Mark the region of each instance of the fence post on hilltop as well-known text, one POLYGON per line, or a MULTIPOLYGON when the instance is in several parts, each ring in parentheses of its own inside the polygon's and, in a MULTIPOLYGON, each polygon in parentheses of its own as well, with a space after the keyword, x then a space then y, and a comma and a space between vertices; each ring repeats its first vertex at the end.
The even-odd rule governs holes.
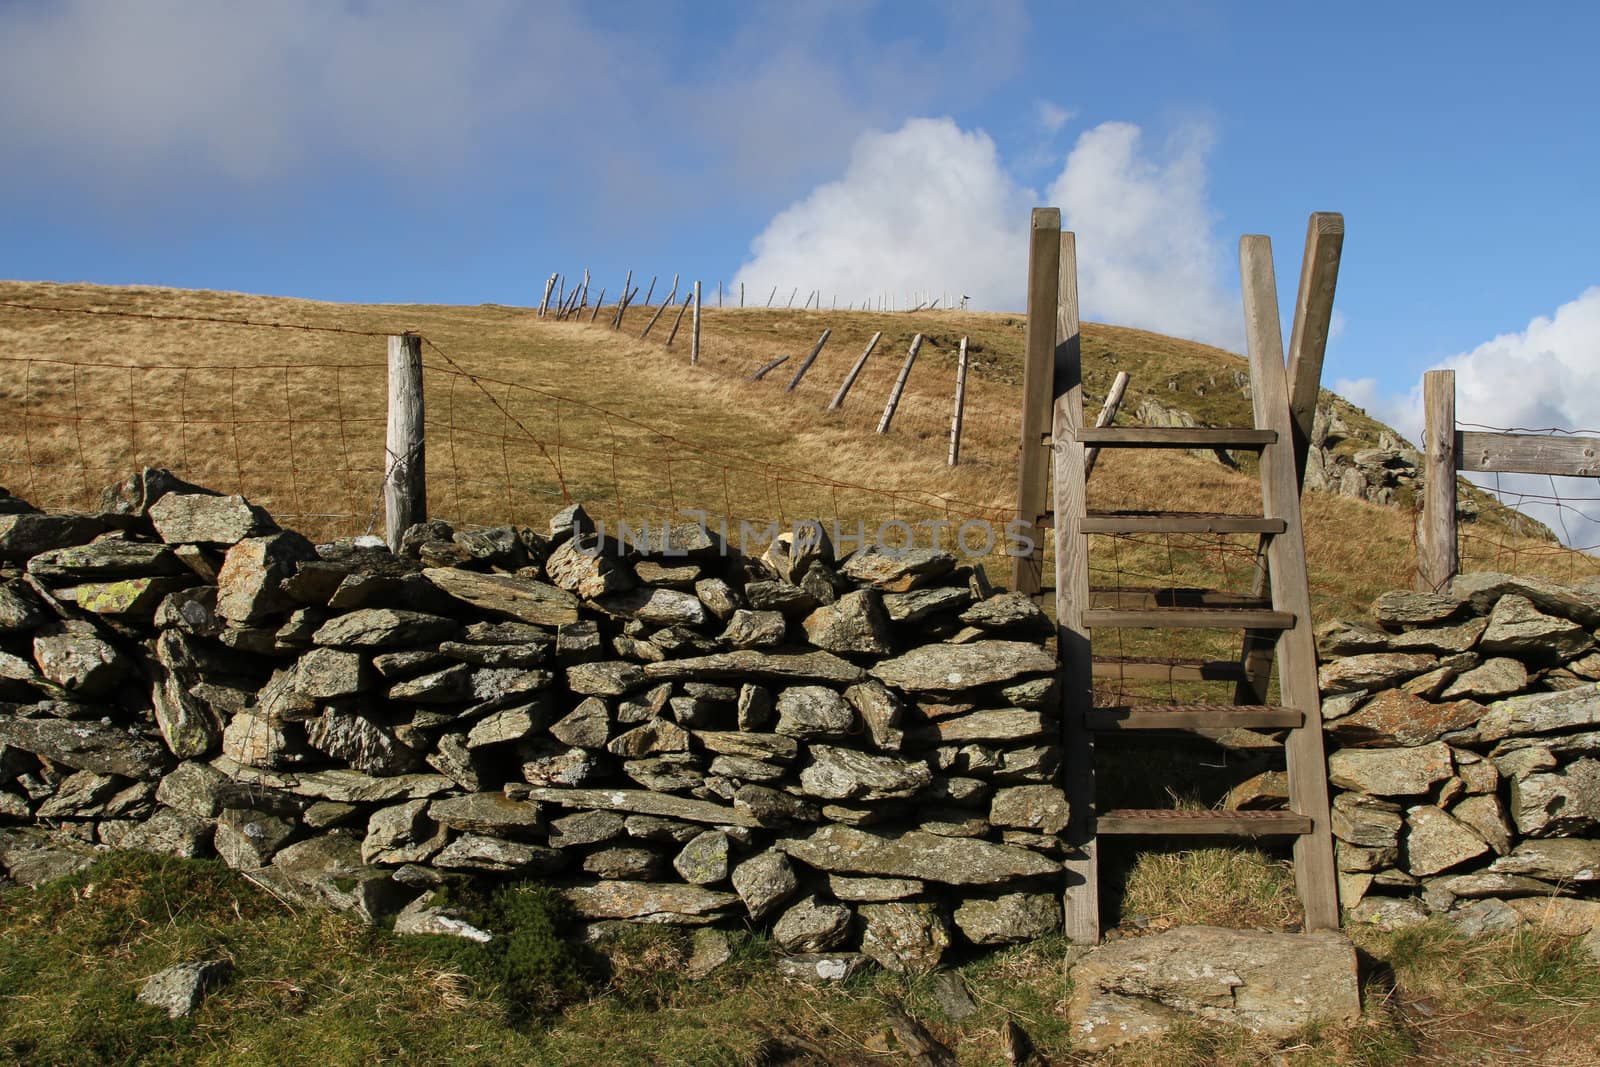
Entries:
POLYGON ((702 310, 702 282, 695 280, 693 293, 694 311, 692 321, 691 364, 697 365, 700 357, 702 310))
POLYGON ((556 307, 557 305, 557 316, 559 320, 561 311, 565 303, 565 280, 564 275, 558 275, 558 289, 556 307))
POLYGON ((854 364, 828 406, 829 411, 838 410, 842 405, 847 395, 882 336, 881 330, 874 333, 863 352, 854 364))
POLYGON ((777 287, 775 284, 769 294, 769 298, 765 307, 770 308, 775 297, 777 287))
POLYGON ((545 317, 547 311, 552 290, 557 280, 557 274, 553 273, 547 281, 544 290, 539 310, 539 318, 545 317))
POLYGON ((1456 516, 1458 459, 1456 454, 1455 375, 1452 369, 1424 373, 1424 398, 1426 429, 1423 509, 1418 530, 1418 563, 1415 587, 1418 591, 1435 592, 1447 586, 1459 569, 1456 516))
POLYGON ((657 279, 657 275, 652 275, 643 304, 644 306, 648 307, 653 293, 653 289, 657 279))
MULTIPOLYGON (((1115 418, 1130 378, 1127 371, 1119 371, 1109 391, 1096 421, 1096 427, 1105 427, 1111 425, 1115 418)), ((1092 474, 1100 450, 1098 446, 1091 446, 1085 449, 1085 478, 1092 474)))
POLYGON ((819 340, 802 363, 785 389, 785 393, 794 391, 806 373, 815 361, 832 333, 830 328, 824 330, 819 340))
POLYGON ((596 304, 591 311, 591 317, 589 321, 592 324, 595 320, 600 309, 603 303, 603 299, 606 291, 603 286, 598 296, 596 304))
POLYGON ((914 336, 906 358, 894 385, 876 430, 877 434, 886 434, 901 398, 911 370, 923 341, 923 335, 919 333, 914 336))
POLYGON ((619 329, 623 313, 627 306, 631 283, 631 269, 627 271, 621 298, 613 318, 612 329, 619 329))
POLYGON ((388 392, 386 454, 383 494, 385 513, 385 539, 391 550, 398 552, 403 532, 412 525, 426 520, 425 440, 421 340, 420 334, 388 336, 388 392))
POLYGON ((680 306, 671 329, 665 343, 665 347, 670 348, 674 340, 683 316, 689 305, 693 295, 688 295, 680 306))
POLYGON ((968 337, 960 339, 954 404, 947 466, 954 466, 958 464, 964 407, 964 400, 968 367, 968 337))
POLYGON ((741 282, 740 285, 740 292, 739 305, 741 309, 745 307, 745 283, 741 282))
POLYGON ((717 305, 719 309, 723 307, 723 283, 719 279, 718 286, 717 305))
POLYGON ((786 309, 792 309, 792 302, 798 291, 797 286, 792 289, 791 296, 787 302, 786 309))

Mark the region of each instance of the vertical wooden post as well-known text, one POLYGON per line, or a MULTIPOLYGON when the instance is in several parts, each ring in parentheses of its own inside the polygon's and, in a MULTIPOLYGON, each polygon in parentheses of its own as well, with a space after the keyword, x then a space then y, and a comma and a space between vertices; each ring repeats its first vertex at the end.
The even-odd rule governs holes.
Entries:
POLYGON ((1046 250, 1034 244, 1041 288, 1030 287, 1029 339, 1034 338, 1033 310, 1046 318, 1040 326, 1052 343, 1045 390, 1050 406, 1050 429, 1053 476, 1055 559, 1054 580, 1058 646, 1058 681, 1062 694, 1063 787, 1069 800, 1068 851, 1064 860, 1064 931, 1073 942, 1095 944, 1100 938, 1100 918, 1093 737, 1084 718, 1092 705, 1092 658, 1090 640, 1082 615, 1089 606, 1088 542, 1079 525, 1086 509, 1086 447, 1077 438, 1083 424, 1081 347, 1074 233, 1059 233, 1059 211, 1041 221, 1036 209, 1034 236, 1048 242, 1046 250), (1042 285, 1047 278, 1055 283, 1048 292, 1042 285))
POLYGON ((893 387, 876 430, 877 434, 886 434, 901 398, 911 370, 923 342, 923 335, 919 333, 914 336, 905 360, 893 387))
POLYGON ((719 280, 718 285, 717 305, 719 309, 723 307, 723 282, 719 280))
POLYGON ((796 371, 790 382, 785 389, 785 393, 794 391, 817 358, 832 333, 830 328, 824 330, 819 340, 796 371))
POLYGON ((545 317, 547 311, 552 290, 556 283, 557 279, 557 273, 552 273, 545 286, 539 310, 539 318, 545 317))
POLYGON ((385 538, 392 551, 398 552, 402 535, 413 524, 426 521, 426 464, 421 337, 410 333, 388 337, 388 399, 385 474, 383 488, 385 511, 385 538))
POLYGON ((691 364, 698 364, 700 356, 701 344, 702 302, 702 283, 698 279, 694 283, 693 299, 694 309, 692 324, 691 364))
POLYGON ((670 348, 674 340, 683 316, 689 305, 692 299, 692 294, 686 296, 684 302, 680 306, 671 329, 665 343, 665 347, 670 348))
POLYGON ((584 274, 581 290, 582 294, 578 306, 578 311, 587 305, 587 298, 590 278, 588 269, 586 267, 584 274))
POLYGON ((1455 384, 1455 373, 1452 369, 1424 373, 1424 398, 1426 429, 1423 505, 1418 532, 1418 562, 1415 587, 1418 591, 1436 592, 1447 586, 1459 570, 1457 515, 1455 384))
POLYGON ((964 401, 968 364, 968 338, 964 336, 960 341, 959 346, 954 405, 947 462, 947 466, 956 466, 959 460, 960 442, 964 409, 964 401))
MULTIPOLYGON (((1105 427, 1110 425, 1114 420, 1130 378, 1127 371, 1118 371, 1095 423, 1096 427, 1105 427)), ((1100 449, 1096 447, 1088 447, 1085 451, 1084 468, 1085 478, 1092 474, 1100 449)))
POLYGON ((1255 426, 1277 431, 1278 441, 1263 448, 1260 460, 1265 514, 1285 521, 1284 531, 1271 537, 1266 550, 1274 610, 1292 614, 1295 623, 1278 634, 1280 704, 1304 713, 1304 726, 1290 730, 1284 744, 1291 810, 1312 820, 1311 832, 1296 837, 1293 844, 1297 885, 1304 907, 1307 930, 1338 929, 1340 923, 1315 644, 1299 503, 1300 485, 1294 462, 1293 442, 1277 295, 1269 238, 1259 235, 1241 237, 1240 260, 1255 426))
POLYGON ((863 352, 854 364, 828 406, 829 411, 838 410, 842 405, 847 395, 882 336, 881 330, 874 333, 863 352))
POLYGON ((1032 213, 1028 279, 1028 304, 1018 479, 1017 518, 1020 535, 1032 541, 1034 547, 1031 555, 1013 557, 1013 590, 1036 598, 1042 590, 1043 545, 1039 526, 1047 507, 1049 440, 1051 434, 1052 398, 1062 243, 1059 208, 1035 208, 1032 213))
POLYGON ((745 305, 745 283, 741 281, 739 289, 740 293, 739 302, 739 306, 742 310, 745 305))

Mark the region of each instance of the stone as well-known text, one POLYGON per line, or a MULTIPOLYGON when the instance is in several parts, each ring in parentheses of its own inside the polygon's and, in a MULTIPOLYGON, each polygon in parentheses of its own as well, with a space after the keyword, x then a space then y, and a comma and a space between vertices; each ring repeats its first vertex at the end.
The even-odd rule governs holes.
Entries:
POLYGON ((0 584, 0 633, 11 634, 28 632, 43 626, 51 617, 25 590, 20 584, 16 587, 0 584))
POLYGON ((604 700, 597 697, 587 697, 573 710, 550 727, 550 734, 564 744, 573 747, 597 749, 605 747, 610 736, 611 722, 610 712, 604 700))
POLYGON ((899 549, 873 545, 853 553, 841 567, 844 576, 885 591, 904 592, 930 584, 954 570, 957 560, 951 554, 935 550, 911 547, 899 549))
POLYGON ((740 688, 736 704, 736 715, 739 731, 756 731, 767 725, 771 718, 773 710, 773 703, 770 691, 764 687, 745 683, 740 688))
POLYGON ((709 769, 711 775, 719 775, 740 782, 751 781, 765 783, 779 782, 788 776, 789 771, 781 766, 739 756, 718 756, 713 759, 709 769))
POLYGON ((657 884, 621 881, 608 881, 592 885, 569 888, 562 891, 580 917, 587 919, 621 919, 647 923, 693 924, 713 921, 714 914, 740 902, 734 894, 684 884, 657 884))
POLYGON ((281 583, 292 574, 299 562, 316 559, 315 550, 306 539, 292 532, 282 532, 240 541, 228 550, 217 579, 218 594, 215 611, 218 617, 243 625, 255 624, 292 605, 292 601, 280 588, 281 583))
POLYGON ((909 736, 910 740, 922 745, 944 745, 977 742, 1017 741, 1044 736, 1054 730, 1054 726, 1040 712, 1016 708, 977 711, 939 720, 926 728, 913 731, 909 736))
POLYGON ((578 598, 564 589, 528 578, 502 574, 489 574, 452 568, 425 568, 421 574, 428 583, 451 598, 496 616, 542 626, 556 626, 578 621, 578 598))
POLYGON ((870 965, 871 961, 865 954, 857 952, 835 952, 831 953, 807 953, 779 957, 776 963, 778 973, 783 976, 811 983, 830 982, 841 982, 853 977, 870 965))
POLYGON ((1407 811, 1408 832, 1406 836, 1407 868, 1414 875, 1425 876, 1439 873, 1489 852, 1489 846, 1468 827, 1438 807, 1431 805, 1417 805, 1407 811))
POLYGON ((925 762, 870 755, 854 750, 813 743, 809 749, 814 762, 801 771, 800 784, 805 795, 831 800, 856 799, 872 801, 912 797, 927 788, 932 780, 932 774, 925 762))
POLYGON ((367 833, 361 845, 361 858, 364 863, 390 866, 408 863, 425 863, 446 844, 448 832, 427 815, 428 800, 413 799, 379 810, 369 818, 367 833))
POLYGON ((1372 691, 1390 687, 1406 679, 1433 669, 1438 665, 1437 657, 1429 654, 1417 653, 1388 652, 1356 655, 1324 662, 1319 669, 1319 688, 1324 695, 1360 689, 1372 691))
POLYGON ((699 834, 688 842, 673 860, 673 867, 684 880, 692 884, 701 885, 713 884, 728 878, 730 869, 730 841, 727 834, 714 830, 708 830, 699 834))
POLYGON ((1497 858, 1489 868, 1492 873, 1524 875, 1555 882, 1600 882, 1600 840, 1572 838, 1521 841, 1509 854, 1497 858))
POLYGON ((213 852, 214 825, 211 821, 163 807, 146 818, 125 821, 117 820, 103 820, 98 827, 99 840, 108 847, 123 850, 140 851, 186 859, 204 858, 213 852))
POLYGON ((234 715, 224 729, 222 737, 222 753, 242 765, 261 768, 278 768, 294 761, 289 738, 282 727, 275 724, 268 718, 245 711, 234 715))
POLYGON ((1433 703, 1399 689, 1381 691, 1355 712, 1337 719, 1326 727, 1327 734, 1341 745, 1358 747, 1419 746, 1436 741, 1445 734, 1473 726, 1485 712, 1484 707, 1474 701, 1466 700, 1447 703, 1433 703))
POLYGON ((590 753, 578 748, 562 749, 539 746, 529 750, 518 749, 521 760, 520 772, 524 781, 532 785, 547 787, 575 787, 584 785, 600 773, 603 765, 590 753))
POLYGON ((51 796, 35 811, 35 818, 54 819, 65 817, 93 817, 107 814, 105 803, 121 790, 125 780, 114 776, 100 775, 90 771, 78 771, 62 779, 51 796))
POLYGON ((1341 619, 1333 619, 1318 625, 1315 630, 1315 640, 1320 657, 1326 661, 1336 657, 1386 651, 1389 647, 1390 634, 1362 623, 1341 619))
POLYGON ((1347 921, 1376 927, 1386 930, 1399 930, 1420 925, 1428 921, 1428 912, 1420 902, 1409 898, 1379 897, 1367 897, 1346 911, 1347 921))
POLYGON ((218 855, 228 866, 241 870, 253 870, 266 866, 278 850, 294 836, 296 829, 295 823, 267 812, 230 808, 222 811, 217 821, 213 837, 213 845, 218 855))
POLYGON ((1475 899, 1479 898, 1550 897, 1556 894, 1569 895, 1572 889, 1528 877, 1483 871, 1431 879, 1424 892, 1425 900, 1431 896, 1435 901, 1452 903, 1457 898, 1475 899))
POLYGON ((1270 810, 1285 808, 1289 798, 1288 775, 1281 771, 1265 771, 1253 776, 1230 789, 1224 800, 1223 809, 1231 811, 1270 810))
POLYGON ((123 729, 95 722, 76 722, 58 719, 23 719, 0 716, 0 744, 29 752, 65 767, 140 780, 153 780, 165 772, 171 762, 164 747, 123 729))
POLYGON ((1064 792, 1056 786, 1044 785, 1021 785, 1001 789, 995 792, 987 820, 995 826, 1037 831, 1049 835, 1059 834, 1069 823, 1069 805, 1064 792))
POLYGON ((961 622, 987 630, 1021 632, 1037 636, 1044 636, 1052 632, 1050 620, 1032 598, 1022 593, 1008 592, 995 595, 974 604, 959 615, 961 622))
POLYGON ((142 986, 137 998, 140 1003, 165 1011, 170 1019, 187 1017, 200 1007, 208 993, 226 981, 233 971, 233 963, 227 959, 179 963, 147 978, 142 986))
POLYGON ((1518 830, 1523 836, 1538 837, 1561 836, 1580 837, 1594 834, 1600 827, 1600 759, 1586 758, 1573 762, 1557 773, 1535 773, 1512 781, 1510 793, 1511 813, 1518 830))
POLYGON ((350 914, 369 924, 375 923, 398 908, 408 895, 386 870, 363 863, 360 855, 361 841, 347 834, 324 834, 286 846, 276 854, 270 867, 253 873, 251 877, 269 884, 274 892, 288 900, 310 906, 324 906, 350 914))
POLYGON ((131 669, 131 664, 114 646, 89 633, 69 633, 36 636, 32 643, 34 659, 44 678, 82 697, 91 698, 106 695, 131 669))
POLYGON ((1547 734, 1583 727, 1600 726, 1600 686, 1586 684, 1583 688, 1518 696, 1494 702, 1477 725, 1476 740, 1484 744, 1512 737, 1547 734))
POLYGON ((1374 872, 1393 867, 1399 863, 1399 848, 1369 848, 1352 845, 1340 840, 1335 840, 1335 849, 1337 868, 1341 874, 1374 872))
POLYGON ((1397 651, 1413 651, 1443 653, 1461 653, 1473 648, 1488 626, 1488 620, 1481 618, 1473 618, 1452 626, 1437 626, 1406 630, 1390 638, 1389 647, 1397 651))
POLYGON ((740 863, 733 868, 731 879, 739 898, 743 902, 752 922, 761 923, 798 890, 798 881, 792 865, 784 852, 773 849, 758 854, 740 863))
POLYGON ((475 792, 482 788, 482 780, 477 766, 467 745, 467 733, 459 731, 441 734, 434 743, 434 750, 425 755, 425 763, 464 789, 475 792))
POLYGON ((1365 702, 1369 695, 1366 690, 1361 689, 1328 697, 1322 701, 1322 717, 1325 723, 1340 718, 1353 712, 1365 702))
POLYGON ((41 553, 28 560, 26 572, 50 584, 74 584, 87 581, 148 578, 190 574, 166 545, 122 540, 105 540, 41 553))
POLYGON ((431 894, 423 894, 401 909, 394 918, 393 933, 403 936, 452 936, 482 944, 491 943, 493 935, 450 913, 444 908, 429 903, 431 894))
POLYGON ((1503 901, 1487 898, 1449 913, 1445 917, 1463 937, 1472 938, 1512 934, 1526 923, 1520 914, 1503 901))
POLYGON ((1357 1023, 1361 1009, 1356 952, 1347 938, 1338 932, 1288 933, 1195 926, 1177 928, 1142 937, 1114 941, 1088 951, 1070 968, 1072 995, 1066 1010, 1075 1051, 1095 1054, 1135 1040, 1155 1038, 1197 1020, 1234 1026, 1272 1037, 1289 1037, 1316 1021, 1337 1026, 1357 1023))
POLYGON ((1371 606, 1372 615, 1381 624, 1392 629, 1427 625, 1444 621, 1458 613, 1464 606, 1460 598, 1445 593, 1394 591, 1380 595, 1371 606))
POLYGON ((312 700, 326 700, 355 695, 369 688, 370 680, 361 657, 358 653, 331 648, 315 648, 302 655, 295 665, 294 689, 312 700))
POLYGON ((821 606, 806 617, 803 626, 811 644, 829 651, 840 653, 881 655, 891 651, 888 617, 884 611, 880 595, 874 590, 856 590, 841 597, 834 603, 821 606))
POLYGON ((931 587, 908 592, 883 594, 882 601, 885 612, 891 622, 900 623, 918 622, 938 613, 960 611, 971 602, 970 590, 954 587, 931 587))
POLYGON ((645 683, 646 675, 639 665, 623 661, 604 661, 573 664, 565 670, 568 688, 574 693, 586 696, 620 696, 640 687, 645 683))
POLYGON ((34 512, 0 513, 0 560, 23 562, 41 553, 87 543, 105 530, 104 523, 85 515, 50 515, 34 512))
POLYGON ((655 816, 689 822, 703 823, 721 827, 727 826, 755 828, 759 823, 731 808, 711 802, 639 790, 617 789, 579 789, 530 787, 527 794, 533 799, 566 807, 608 810, 655 816))
POLYGON ((891 686, 910 692, 933 691, 956 691, 1009 682, 1023 675, 1053 672, 1056 667, 1055 658, 1039 645, 1016 641, 985 640, 963 645, 938 644, 919 646, 896 658, 882 661, 871 668, 872 675, 891 686))
POLYGON ((1491 572, 1458 574, 1452 581, 1450 589, 1451 595, 1468 603, 1475 613, 1488 614, 1499 599, 1508 594, 1525 598, 1541 611, 1576 621, 1586 626, 1600 625, 1600 610, 1593 591, 1568 587, 1547 580, 1529 576, 1516 576, 1491 572))
POLYGON ((521 838, 540 834, 543 828, 542 809, 537 802, 526 800, 513 800, 500 791, 486 791, 434 800, 427 807, 427 815, 441 825, 453 830, 495 837, 521 838))
POLYGON ((691 980, 699 980, 708 976, 732 959, 734 948, 732 940, 726 932, 710 928, 702 928, 696 931, 691 943, 692 947, 690 958, 684 965, 684 972, 691 980))
POLYGON ((466 747, 470 750, 529 738, 544 727, 548 720, 546 708, 542 702, 505 709, 488 715, 473 726, 466 736, 466 747))
POLYGON ((757 611, 738 609, 732 615, 719 639, 736 649, 752 649, 774 647, 782 644, 786 638, 787 622, 781 613, 774 611, 757 611))
POLYGON ((1025 849, 968 838, 951 838, 918 831, 882 835, 838 825, 818 828, 807 836, 781 839, 777 845, 788 855, 824 872, 910 878, 950 885, 976 885, 997 884, 1020 878, 1059 874, 1060 864, 1025 849))
POLYGON ((578 847, 606 842, 622 835, 625 827, 625 819, 616 813, 607 811, 584 811, 552 820, 548 839, 551 846, 558 848, 578 847))
POLYGON ((700 745, 713 753, 759 760, 773 760, 785 763, 793 762, 798 757, 799 745, 792 737, 773 733, 717 731, 696 731, 693 736, 700 745))
POLYGON ((1451 777, 1453 764, 1449 747, 1442 742, 1402 749, 1341 749, 1328 758, 1329 781, 1338 788, 1354 790, 1373 796, 1415 796, 1427 793, 1432 785, 1451 777))
POLYGON ((724 621, 731 619, 740 606, 740 598, 734 589, 721 578, 710 577, 696 580, 693 587, 696 595, 716 619, 724 621))
POLYGON ((545 873, 557 870, 565 863, 562 854, 553 848, 475 833, 465 833, 440 850, 427 861, 431 866, 446 870, 462 870, 486 873, 534 872, 545 873))
POLYGON ((615 616, 642 621, 648 625, 665 627, 678 625, 695 628, 707 625, 713 617, 698 597, 678 590, 646 587, 609 595, 594 601, 600 609, 615 616))
POLYGON ((227 546, 274 531, 276 527, 264 511, 250 504, 241 496, 220 496, 203 493, 168 492, 148 508, 148 516, 158 535, 168 544, 203 544, 227 546))
POLYGON ((838 693, 820 686, 792 686, 781 691, 776 702, 778 721, 775 729, 778 734, 805 739, 842 739, 851 733, 855 723, 855 713, 849 704, 838 693))
POLYGON ((904 714, 903 704, 899 697, 877 680, 870 680, 850 687, 844 693, 845 699, 859 714, 875 747, 882 751, 894 753, 900 751, 904 742, 904 732, 899 728, 904 714))
POLYGON ((420 755, 400 742, 393 731, 362 710, 331 705, 324 709, 321 715, 305 723, 306 738, 311 747, 359 772, 376 776, 399 775, 415 768, 421 761, 420 755))
POLYGON ((655 719, 620 735, 607 744, 607 751, 619 756, 632 759, 660 753, 677 752, 687 752, 690 747, 690 733, 681 727, 664 719, 655 719))
POLYGON ((779 790, 748 783, 738 787, 733 796, 735 810, 761 826, 781 828, 802 822, 817 822, 823 817, 815 804, 779 790))
POLYGON ((227 776, 208 764, 193 760, 180 763, 160 780, 156 793, 157 801, 179 812, 203 819, 213 818, 221 811, 219 799, 220 789, 228 781, 227 776))
POLYGON ((1585 626, 1566 618, 1544 614, 1527 597, 1508 593, 1498 600, 1489 618, 1489 624, 1478 643, 1485 653, 1516 656, 1537 661, 1548 662, 1570 659, 1593 646, 1593 639, 1585 626))
POLYGON ((780 581, 759 580, 750 582, 745 586, 744 592, 752 609, 777 611, 787 617, 798 617, 806 615, 818 607, 821 601, 808 590, 780 581))
POLYGON ((1559 763, 1548 746, 1541 744, 1535 744, 1517 748, 1492 757, 1492 764, 1501 776, 1514 780, 1520 780, 1538 772, 1555 769, 1559 763))
POLYGON ((820 952, 838 945, 848 935, 853 916, 849 908, 842 905, 821 903, 816 896, 809 896, 790 906, 776 922, 772 930, 774 938, 785 951, 799 953, 820 952))
POLYGON ((706 681, 721 680, 756 683, 769 682, 853 684, 866 678, 861 668, 825 651, 805 653, 766 653, 753 650, 741 651, 666 661, 645 665, 645 678, 653 682, 687 679, 706 681))
POLYGON ((387 699, 391 701, 424 704, 449 704, 462 702, 473 698, 473 670, 465 664, 454 664, 446 668, 392 684, 387 691, 387 699))
POLYGON ((1503 855, 1512 849, 1511 829, 1499 797, 1492 794, 1469 796, 1456 803, 1449 812, 1490 846, 1497 855, 1503 855))
POLYGON ((951 941, 949 925, 938 905, 927 902, 896 901, 861 905, 859 912, 863 927, 861 950, 886 969, 901 974, 922 975, 932 973, 938 966, 951 941))
POLYGON ((1403 822, 1398 806, 1358 793, 1338 793, 1333 798, 1330 824, 1333 835, 1340 840, 1355 845, 1372 848, 1393 848, 1397 846, 1403 822))
POLYGON ((1059 931, 1062 924, 1061 904, 1056 895, 1048 893, 1011 893, 992 899, 973 898, 963 901, 954 912, 955 925, 969 941, 975 944, 1002 944, 1023 942, 1051 935, 1059 931))
POLYGON ((1600 901, 1593 900, 1547 899, 1526 898, 1507 901, 1508 905, 1526 920, 1562 937, 1578 938, 1592 960, 1600 964, 1600 901))
POLYGON ((1502 697, 1519 692, 1528 685, 1528 673, 1522 661, 1507 657, 1495 657, 1485 661, 1480 665, 1459 675, 1442 690, 1441 697, 1446 700, 1467 698, 1478 699, 1502 697))
POLYGON ((381 653, 373 657, 372 664, 382 678, 393 681, 400 680, 447 667, 450 663, 448 658, 428 648, 402 651, 381 653))
POLYGON ((402 609, 378 608, 364 608, 333 618, 318 629, 313 636, 314 643, 320 646, 347 648, 402 648, 424 646, 455 637, 460 629, 459 623, 450 618, 402 609))
MULTIPOLYGON (((373 777, 346 767, 286 775, 287 788, 298 795, 342 803, 383 804, 401 800, 427 799, 455 788, 452 780, 442 775, 417 773, 390 777, 373 777)), ((235 779, 249 779, 237 769, 229 769, 235 779)))

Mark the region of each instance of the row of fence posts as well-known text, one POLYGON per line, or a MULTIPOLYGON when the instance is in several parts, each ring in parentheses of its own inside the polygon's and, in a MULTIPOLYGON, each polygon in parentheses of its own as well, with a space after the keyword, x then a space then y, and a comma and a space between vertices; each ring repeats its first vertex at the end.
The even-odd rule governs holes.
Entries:
MULTIPOLYGON (((589 273, 585 269, 583 282, 574 287, 575 302, 569 307, 564 276, 555 271, 547 280, 540 306, 540 317, 545 317, 550 305, 551 297, 555 295, 558 321, 587 308, 589 273)), ((864 297, 859 310, 896 311, 903 310, 908 312, 940 310, 941 304, 945 310, 966 309, 969 297, 962 296, 958 303, 947 294, 931 298, 926 294, 913 293, 911 298, 922 297, 915 303, 900 309, 892 298, 882 295, 864 297)), ((815 288, 808 295, 800 310, 810 310, 814 302, 816 310, 822 311, 821 290, 815 288)), ((624 286, 624 306, 632 301, 631 276, 631 270, 624 286)), ((738 289, 738 308, 745 309, 745 283, 740 281, 738 289)), ((724 285, 720 280, 717 284, 717 307, 724 307, 724 285)), ((773 285, 765 305, 770 310, 773 306, 779 287, 773 285)), ((791 311, 799 287, 794 287, 784 308, 791 311)), ((656 279, 653 275, 643 303, 648 307, 656 279)), ((597 314, 605 293, 603 287, 591 316, 591 322, 597 314)), ((831 299, 831 310, 838 310, 836 293, 831 299)), ((856 311, 855 301, 847 304, 847 311, 856 311)), ((621 314, 614 316, 619 328, 621 314)), ((672 289, 675 296, 677 275, 672 289)), ((672 303, 671 296, 664 303, 672 303)))

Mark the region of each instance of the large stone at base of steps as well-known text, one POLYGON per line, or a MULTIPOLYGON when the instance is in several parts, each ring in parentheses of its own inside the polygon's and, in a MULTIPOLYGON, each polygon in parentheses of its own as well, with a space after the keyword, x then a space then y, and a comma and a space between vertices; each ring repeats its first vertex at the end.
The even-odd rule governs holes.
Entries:
POLYGON ((1337 931, 1302 934, 1196 926, 1112 942, 1086 952, 1071 968, 1072 995, 1068 1010, 1074 1048, 1094 1053, 1142 1038, 1155 1038, 1181 1023, 1197 1020, 1237 1026, 1271 1036, 1287 1036, 1317 1019, 1334 1025, 1353 1023, 1361 1014, 1356 954, 1350 940, 1337 931))

